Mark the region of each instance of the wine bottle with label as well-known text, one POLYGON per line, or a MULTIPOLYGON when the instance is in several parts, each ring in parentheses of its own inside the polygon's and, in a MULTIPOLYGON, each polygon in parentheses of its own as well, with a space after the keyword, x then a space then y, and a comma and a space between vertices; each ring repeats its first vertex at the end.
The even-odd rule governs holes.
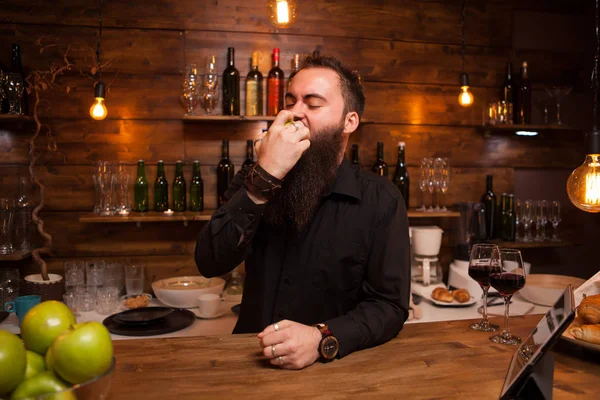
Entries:
POLYGON ((353 144, 352 147, 352 154, 351 158, 352 164, 360 166, 359 155, 359 148, 358 144, 353 144))
POLYGON ((516 116, 518 114, 514 111, 516 110, 515 106, 514 85, 512 77, 512 62, 507 62, 505 79, 504 82, 501 95, 501 99, 508 105, 510 102, 513 106, 513 115, 507 116, 507 120, 508 119, 512 118, 513 123, 516 123, 516 116))
POLYGON ((285 80, 283 71, 279 68, 280 56, 280 48, 275 48, 273 52, 273 67, 269 72, 267 80, 267 116, 275 116, 283 109, 284 101, 284 90, 285 80))
POLYGON ((496 196, 493 191, 493 175, 486 175, 486 190, 482 196, 480 202, 484 204, 486 223, 486 237, 488 240, 493 238, 495 233, 495 223, 497 218, 496 213, 496 196))
POLYGON ((186 211, 186 183, 183 172, 183 161, 176 161, 176 168, 175 177, 173 183, 173 211, 181 212, 186 211))
POLYGON ((246 78, 246 116, 263 116, 263 76, 258 68, 258 52, 254 51, 252 54, 252 67, 246 78))
POLYGON ((148 212, 148 181, 146 180, 145 169, 145 164, 143 160, 139 160, 137 166, 137 177, 134 186, 134 210, 140 212, 148 212))
POLYGON ((164 162, 160 159, 157 166, 157 177, 154 184, 154 210, 160 212, 165 211, 169 208, 168 201, 168 182, 165 176, 165 169, 164 162))
POLYGON ((240 79, 238 70, 235 67, 235 51, 233 47, 228 47, 228 65, 223 74, 223 115, 240 115, 240 79))
POLYGON ((222 145, 222 158, 219 163, 217 167, 217 197, 218 207, 220 207, 226 202, 225 197, 225 193, 230 183, 233 179, 234 175, 234 167, 233 163, 229 159, 229 140, 223 140, 222 145))
POLYGON ((385 162, 383 157, 384 153, 384 149, 383 142, 377 142, 377 160, 373 166, 372 171, 378 175, 383 176, 387 178, 388 176, 388 166, 385 162))
POLYGON ((407 211, 409 207, 409 190, 410 182, 405 160, 405 142, 399 142, 398 147, 398 159, 395 173, 393 181, 400 191, 403 197, 405 204, 407 211))
POLYGON ((204 192, 203 181, 201 175, 200 168, 200 164, 197 159, 193 164, 193 174, 190 186, 190 211, 204 211, 204 192))
POLYGON ((518 124, 531 124, 531 87, 529 77, 528 69, 528 65, 527 61, 523 61, 521 68, 521 77, 519 85, 518 98, 518 124))
POLYGON ((255 165, 254 156, 254 144, 253 140, 247 140, 246 153, 246 158, 242 166, 242 168, 246 167, 250 168, 255 165))

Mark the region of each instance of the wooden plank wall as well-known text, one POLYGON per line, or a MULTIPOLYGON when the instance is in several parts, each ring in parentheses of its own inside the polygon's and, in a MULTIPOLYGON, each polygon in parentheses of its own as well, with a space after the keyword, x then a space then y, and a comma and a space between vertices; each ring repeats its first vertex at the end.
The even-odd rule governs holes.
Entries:
MULTIPOLYGON (((566 122, 586 127, 584 110, 588 60, 585 40, 558 40, 568 35, 591 34, 581 29, 586 9, 585 1, 483 0, 469 2, 466 17, 466 67, 477 103, 467 110, 457 104, 460 57, 460 1, 299 0, 300 15, 295 27, 277 33, 265 17, 265 1, 227 0, 164 0, 151 2, 114 0, 104 4, 103 59, 113 61, 103 72, 105 81, 112 81, 107 98, 108 118, 100 122, 91 120, 87 111, 93 99, 93 81, 77 70, 89 71, 97 34, 97 9, 94 2, 75 0, 63 2, 5 0, 0 28, 0 61, 10 64, 10 43, 17 42, 22 45, 23 62, 27 70, 42 69, 61 60, 59 48, 72 47, 69 58, 78 68, 58 78, 57 86, 42 95, 47 102, 39 115, 51 128, 61 154, 50 157, 40 171, 47 188, 47 205, 43 213, 48 231, 54 235, 54 253, 49 260, 51 270, 60 271, 65 260, 73 258, 133 259, 147 263, 150 278, 197 273, 191 257, 200 222, 185 227, 178 224, 111 225, 81 224, 77 217, 93 208, 94 190, 90 175, 97 160, 124 160, 133 175, 137 159, 146 159, 148 178, 154 179, 156 161, 165 159, 169 180, 173 178, 175 160, 184 159, 189 180, 192 160, 201 160, 207 208, 216 206, 214 169, 220 157, 220 139, 229 137, 233 162, 239 166, 243 160, 245 139, 252 138, 266 124, 182 124, 184 111, 179 99, 183 68, 190 61, 202 65, 207 54, 216 54, 219 67, 224 68, 227 47, 234 46, 241 77, 247 73, 252 50, 260 51, 260 71, 267 74, 272 47, 281 47, 283 68, 288 76, 293 54, 320 50, 322 54, 334 55, 361 72, 367 99, 365 118, 373 123, 362 126, 351 141, 360 145, 361 162, 367 169, 375 160, 375 141, 385 142, 385 161, 394 166, 397 141, 407 142, 407 160, 412 178, 411 207, 420 203, 416 180, 420 158, 427 156, 449 156, 454 171, 448 202, 477 200, 484 189, 485 174, 494 174, 496 192, 512 191, 515 168, 573 168, 581 162, 581 135, 550 133, 534 139, 500 135, 484 138, 479 128, 486 103, 498 97, 508 59, 516 69, 520 60, 528 60, 535 89, 535 119, 539 120, 544 86, 569 83, 576 88, 564 113, 566 122), (536 33, 535 24, 549 14, 564 23, 545 36, 536 33), (41 52, 35 41, 41 40, 50 45, 41 52), (548 44, 547 35, 559 38, 548 44)), ((3 193, 13 193, 28 164, 27 133, 12 125, 0 126, 0 187, 3 193)), ((413 223, 436 223, 451 231, 450 221, 428 220, 413 223)), ((452 258, 447 247, 444 263, 452 258)), ((36 270, 25 261, 26 271, 36 270)))

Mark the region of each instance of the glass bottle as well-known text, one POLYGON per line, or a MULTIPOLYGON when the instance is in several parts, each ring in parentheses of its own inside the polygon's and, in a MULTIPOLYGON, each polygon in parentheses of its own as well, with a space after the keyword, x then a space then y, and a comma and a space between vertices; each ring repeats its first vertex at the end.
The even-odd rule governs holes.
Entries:
POLYGON ((233 163, 229 160, 229 140, 222 140, 222 158, 219 163, 217 167, 217 203, 219 208, 226 202, 225 197, 225 193, 230 183, 233 179, 234 175, 234 167, 233 163))
POLYGON ((183 172, 183 161, 176 161, 176 168, 175 177, 173 183, 173 211, 180 212, 186 211, 186 184, 183 172))
POLYGON ((253 140, 247 140, 246 153, 246 158, 242 166, 242 168, 246 167, 250 168, 255 165, 254 156, 254 144, 253 140))
POLYGON ((223 115, 240 115, 240 81, 239 72, 235 67, 235 51, 233 47, 228 47, 228 65, 223 74, 223 115))
POLYGON ((258 68, 258 52, 254 51, 252 54, 252 68, 249 72, 246 78, 246 116, 263 116, 263 76, 258 68))
POLYGON ((19 197, 17 198, 14 215, 13 230, 13 247, 15 251, 29 252, 32 248, 31 240, 32 236, 32 214, 34 206, 27 189, 30 187, 28 177, 20 177, 20 184, 19 197))
POLYGON ((388 167, 383 158, 384 152, 383 142, 377 142, 377 160, 373 166, 372 171, 378 175, 383 176, 387 178, 388 176, 388 167))
POLYGON ((403 197, 405 204, 407 211, 409 207, 409 193, 410 181, 406 165, 405 158, 405 142, 399 142, 398 147, 398 159, 395 173, 393 181, 400 191, 403 197))
POLYGON ((200 164, 197 159, 193 164, 193 172, 192 179, 190 185, 190 211, 204 211, 204 190, 202 176, 201 178, 200 164))
POLYGON ((137 177, 134 186, 134 210, 138 212, 148 212, 148 181, 146 180, 145 169, 145 165, 143 160, 139 160, 137 167, 137 177))
POLYGON ((283 109, 284 101, 284 90, 285 80, 283 71, 279 68, 280 56, 280 49, 276 47, 273 51, 273 66, 268 75, 267 82, 267 116, 275 116, 283 109))
POLYGON ((166 211, 169 207, 168 196, 168 182, 165 176, 165 168, 163 160, 159 160, 157 167, 157 176, 154 185, 154 210, 160 212, 166 211))

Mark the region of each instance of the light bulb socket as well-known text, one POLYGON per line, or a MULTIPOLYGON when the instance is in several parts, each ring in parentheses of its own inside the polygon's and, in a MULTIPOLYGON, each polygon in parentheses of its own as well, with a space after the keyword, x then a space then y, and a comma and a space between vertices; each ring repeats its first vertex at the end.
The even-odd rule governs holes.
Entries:
POLYGON ((460 74, 460 86, 462 87, 466 86, 470 86, 469 83, 469 81, 468 74, 464 72, 460 74))
POLYGON ((100 97, 101 98, 105 98, 106 92, 106 87, 104 83, 100 81, 98 81, 95 86, 95 93, 94 97, 96 98, 100 97))
POLYGON ((594 129, 586 134, 586 147, 587 151, 586 154, 600 154, 600 131, 596 128, 594 126, 594 129))

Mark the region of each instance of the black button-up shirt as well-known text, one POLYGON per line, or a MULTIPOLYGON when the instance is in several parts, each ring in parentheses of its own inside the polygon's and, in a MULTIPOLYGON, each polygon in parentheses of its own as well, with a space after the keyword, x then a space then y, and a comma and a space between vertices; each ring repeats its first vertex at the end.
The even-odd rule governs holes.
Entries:
POLYGON ((389 180, 361 170, 344 159, 338 170, 335 182, 319 207, 313 219, 300 234, 284 227, 274 227, 261 220, 266 204, 258 205, 251 200, 242 186, 246 171, 239 171, 230 187, 231 199, 217 210, 199 235, 196 246, 195 261, 201 274, 208 277, 224 275, 245 260, 246 277, 239 319, 233 333, 260 332, 268 325, 283 319, 287 319, 308 325, 326 323, 340 342, 339 356, 342 357, 354 351, 384 343, 398 334, 408 316, 410 288, 410 255, 407 213, 400 192, 389 180))

